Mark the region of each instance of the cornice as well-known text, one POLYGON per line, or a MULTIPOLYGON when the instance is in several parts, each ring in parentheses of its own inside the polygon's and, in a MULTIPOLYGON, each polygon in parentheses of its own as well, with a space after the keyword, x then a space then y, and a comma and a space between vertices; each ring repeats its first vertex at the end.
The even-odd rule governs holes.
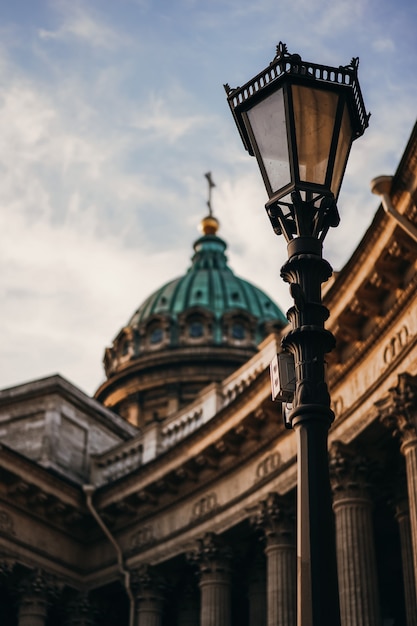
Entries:
POLYGON ((71 383, 59 375, 55 375, 46 378, 40 379, 12 387, 0 390, 0 409, 6 408, 10 405, 15 407, 18 402, 26 402, 56 394, 65 399, 85 413, 92 417, 106 427, 116 433, 124 439, 128 439, 137 433, 137 429, 111 410, 107 408, 97 400, 88 396, 82 391, 71 383))
MULTIPOLYGON (((169 477, 168 483, 177 483, 185 478, 192 483, 198 481, 198 475, 204 468, 218 470, 219 465, 218 458, 226 454, 234 458, 235 465, 239 447, 247 438, 256 439, 268 422, 269 398, 270 393, 268 372, 264 372, 229 404, 218 412, 215 417, 179 443, 133 473, 97 490, 96 502, 99 508, 105 508, 115 501, 123 499, 147 489, 152 492, 151 486, 156 486, 169 477), (265 410, 258 410, 265 402, 268 406, 265 410), (183 477, 184 472, 188 475, 183 477)), ((279 413, 275 418, 278 425, 280 421, 279 413)))
POLYGON ((2 469, 9 472, 17 477, 25 477, 34 485, 40 489, 45 488, 49 489, 54 495, 60 496, 72 501, 79 498, 80 490, 78 486, 69 479, 61 476, 55 476, 48 468, 44 468, 4 444, 0 444, 0 465, 2 469))
POLYGON ((80 538, 79 528, 84 525, 88 515, 81 489, 66 478, 53 474, 49 468, 44 468, 2 444, 0 448, 0 471, 2 476, 0 494, 0 502, 8 504, 28 515, 37 519, 42 523, 64 532, 74 537, 80 538))
POLYGON ((351 374, 353 368, 357 368, 364 359, 371 349, 373 349, 378 341, 394 324, 397 320, 399 316, 404 310, 412 295, 417 289, 417 273, 397 298, 394 305, 388 311, 385 315, 380 317, 379 321, 365 340, 358 341, 356 349, 345 362, 332 363, 329 368, 328 380, 330 388, 334 387, 339 384, 346 376, 351 374))
MULTIPOLYGON (((415 259, 415 242, 402 231, 394 220, 385 214, 381 205, 380 205, 369 227, 351 257, 344 266, 323 289, 324 294, 323 299, 325 305, 331 312, 330 325, 333 325, 333 321, 346 307, 381 258, 386 252, 388 243, 400 243, 412 251, 412 255, 415 259)), ((401 213, 406 214, 415 223, 417 219, 416 204, 417 168, 417 123, 414 127, 400 163, 393 179, 391 194, 394 204, 401 213)))

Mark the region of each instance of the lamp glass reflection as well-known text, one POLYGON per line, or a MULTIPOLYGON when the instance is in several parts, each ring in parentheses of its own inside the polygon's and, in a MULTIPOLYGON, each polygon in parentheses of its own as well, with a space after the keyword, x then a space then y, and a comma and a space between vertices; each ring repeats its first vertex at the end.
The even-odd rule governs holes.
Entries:
POLYGON ((303 86, 292 85, 292 93, 296 141, 298 155, 299 177, 300 181, 321 185, 325 184, 328 165, 331 154, 331 146, 338 102, 338 96, 335 92, 311 88, 303 86))
POLYGON ((263 171, 265 183, 270 196, 278 190, 291 182, 289 158, 285 109, 283 91, 280 89, 257 104, 247 111, 247 115, 251 132, 255 139, 257 148, 256 155, 260 166, 263 171))
POLYGON ((339 135, 334 168, 331 184, 331 189, 336 199, 340 189, 352 142, 352 129, 350 117, 347 106, 345 103, 339 135))

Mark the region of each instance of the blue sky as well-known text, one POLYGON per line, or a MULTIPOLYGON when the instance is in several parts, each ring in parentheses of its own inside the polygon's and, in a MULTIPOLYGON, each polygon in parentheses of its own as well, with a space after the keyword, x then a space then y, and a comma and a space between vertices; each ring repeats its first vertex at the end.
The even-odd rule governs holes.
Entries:
POLYGON ((286 255, 285 242, 273 234, 263 208, 267 197, 255 162, 245 153, 226 102, 223 83, 237 87, 270 63, 280 39, 306 60, 337 66, 348 64, 353 56, 360 56, 359 75, 366 106, 372 113, 369 130, 354 144, 339 202, 342 224, 327 236, 324 253, 336 270, 346 262, 371 221, 379 201, 368 191, 371 177, 394 173, 416 119, 417 4, 413 1, 359 0, 169 0, 17 0, 0 3, 0 295, 0 388, 58 372, 91 394, 104 378, 101 362, 104 349, 149 293, 187 268, 200 219, 206 214, 207 189, 204 173, 211 170, 215 184, 212 206, 221 224, 220 234, 228 243, 229 260, 235 271, 267 291, 285 310, 290 304, 287 287, 278 276, 286 255))

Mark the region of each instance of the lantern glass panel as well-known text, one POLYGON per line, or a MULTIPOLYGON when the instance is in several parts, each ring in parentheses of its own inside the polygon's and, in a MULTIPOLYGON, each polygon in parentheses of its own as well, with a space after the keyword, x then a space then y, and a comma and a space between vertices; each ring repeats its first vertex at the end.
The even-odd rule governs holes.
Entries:
POLYGON ((345 103, 339 136, 331 185, 331 190, 336 198, 337 198, 341 185, 343 176, 348 158, 352 140, 352 130, 350 117, 347 106, 345 103))
POLYGON ((259 154, 258 159, 261 170, 263 169, 268 181, 265 181, 270 195, 291 182, 290 171, 284 99, 282 88, 259 102, 247 112, 250 127, 256 142, 259 154))
POLYGON ((338 101, 338 96, 335 92, 301 86, 293 85, 292 92, 294 117, 300 180, 313 184, 324 185, 328 166, 338 101))

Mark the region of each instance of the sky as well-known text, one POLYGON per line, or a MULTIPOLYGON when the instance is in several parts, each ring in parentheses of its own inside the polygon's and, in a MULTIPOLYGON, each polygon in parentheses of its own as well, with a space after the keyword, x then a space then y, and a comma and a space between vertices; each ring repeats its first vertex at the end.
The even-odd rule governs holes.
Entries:
POLYGON ((417 2, 409 0, 199 0, 1 0, 0 13, 0 388, 59 373, 91 395, 104 379, 102 363, 103 352, 144 299, 163 284, 187 271, 200 220, 207 212, 207 182, 203 174, 211 170, 214 183, 212 206, 221 226, 218 234, 227 241, 229 262, 234 271, 266 291, 285 310, 291 305, 287 287, 278 273, 287 256, 285 241, 273 233, 264 209, 267 196, 255 161, 245 152, 226 101, 223 83, 240 86, 270 63, 280 40, 307 61, 337 66, 349 64, 352 57, 360 57, 359 78, 367 110, 372 112, 368 131, 354 143, 338 203, 342 224, 328 233, 323 252, 336 271, 347 261, 371 222, 380 201, 369 192, 371 178, 395 172, 417 117, 417 2))

